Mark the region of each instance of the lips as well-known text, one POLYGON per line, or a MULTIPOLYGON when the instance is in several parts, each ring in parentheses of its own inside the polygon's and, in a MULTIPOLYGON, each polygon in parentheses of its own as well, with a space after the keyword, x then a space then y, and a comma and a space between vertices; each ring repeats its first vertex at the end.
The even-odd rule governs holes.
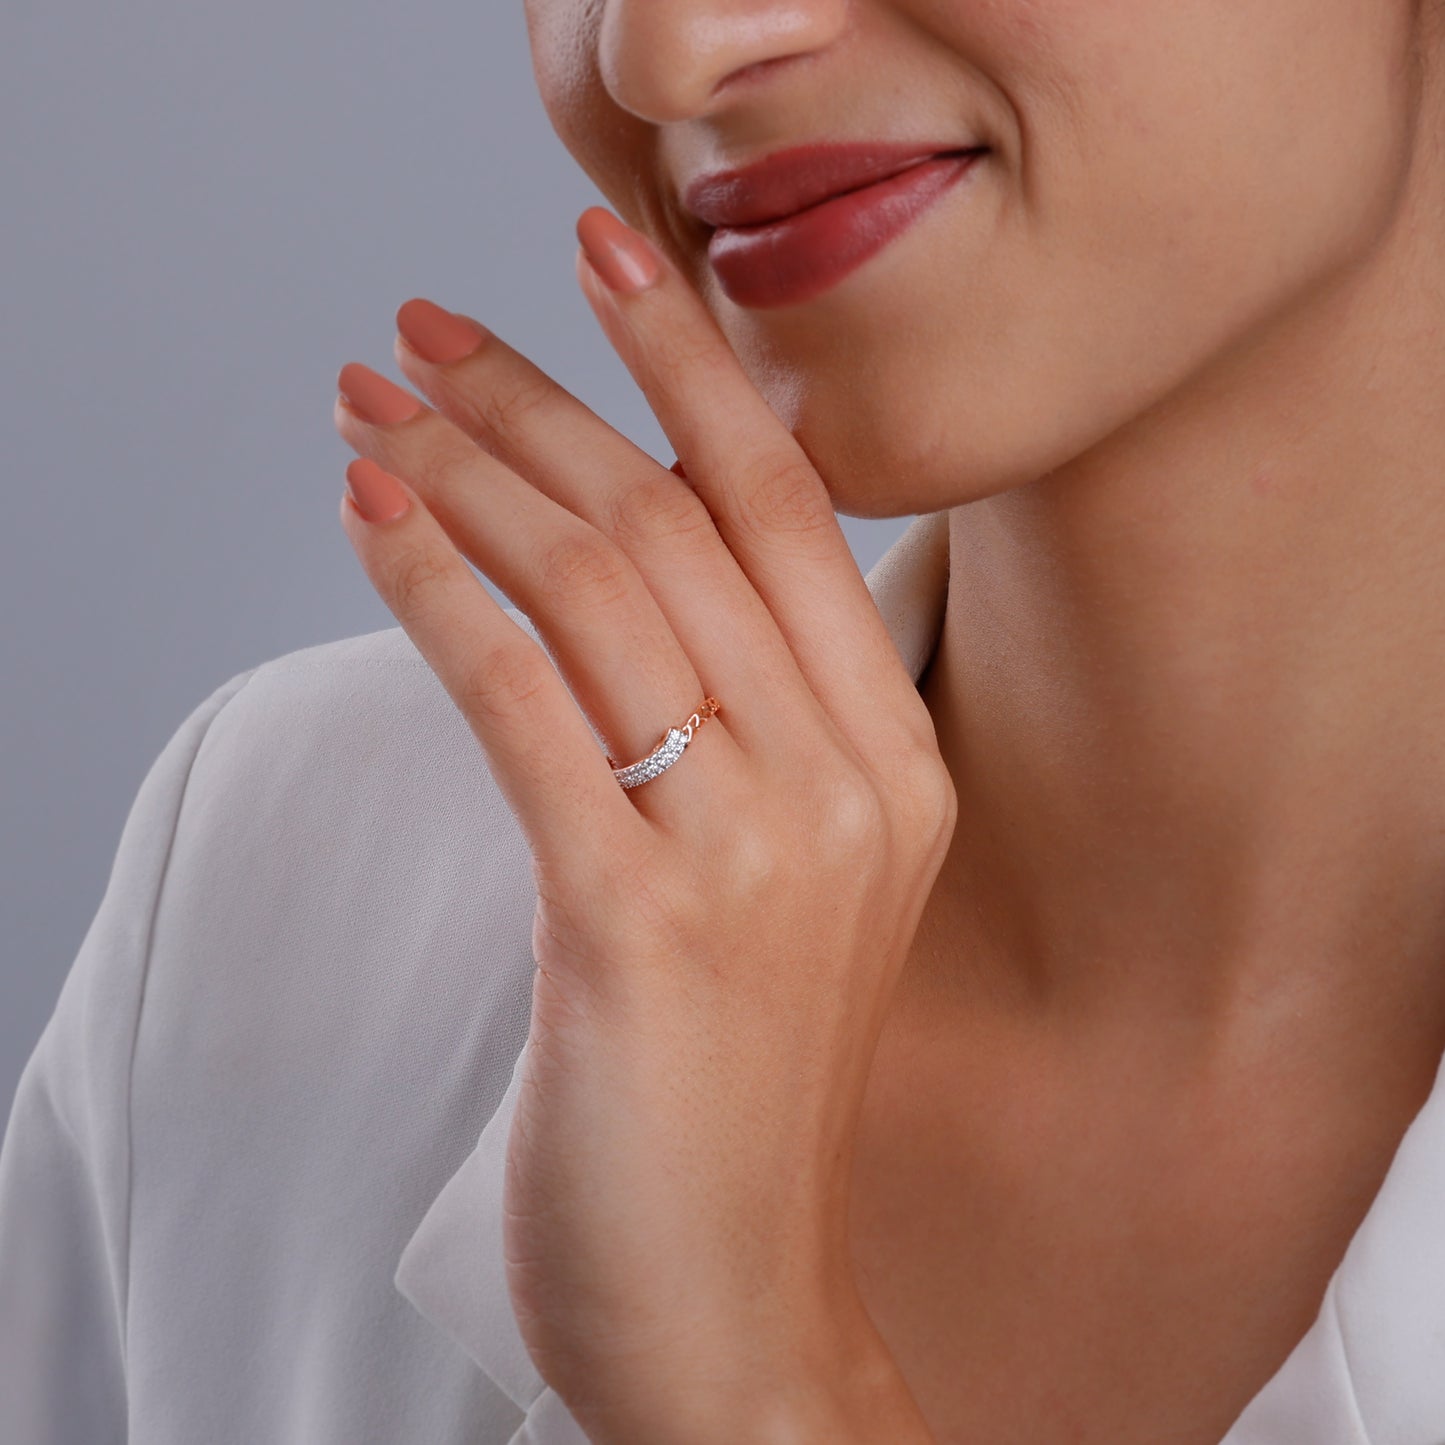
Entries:
POLYGON ((958 157, 985 149, 978 146, 854 143, 802 146, 775 153, 748 167, 707 173, 689 184, 683 196, 684 207, 703 223, 718 228, 756 225, 788 217, 830 198, 876 183, 928 160, 943 157, 958 157))
POLYGON ((987 150, 975 149, 919 158, 884 176, 770 220, 744 225, 719 225, 711 231, 707 244, 708 261, 724 294, 739 306, 758 309, 796 305, 822 296, 900 237, 974 174, 987 150))

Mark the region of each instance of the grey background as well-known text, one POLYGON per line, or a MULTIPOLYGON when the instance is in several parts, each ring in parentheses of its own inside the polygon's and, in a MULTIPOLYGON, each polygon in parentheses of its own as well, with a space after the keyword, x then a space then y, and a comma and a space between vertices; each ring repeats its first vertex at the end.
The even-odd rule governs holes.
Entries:
MULTIPOLYGON (((395 306, 417 294, 477 315, 654 456, 672 461, 663 433, 594 320, 572 274, 575 216, 602 198, 554 135, 534 88, 520 0, 413 6, 152 0, 92 9, 10 0, 0 30, 0 328, 7 357, 0 402, 6 448, 1 539, 0 888, 5 949, 0 961, 0 1119, 100 900, 123 822, 141 778, 178 724, 215 687, 243 668, 304 646, 393 625, 336 519, 349 451, 330 423, 337 369, 358 359, 403 382, 391 355, 395 306)), ((844 521, 865 570, 911 519, 844 521)))

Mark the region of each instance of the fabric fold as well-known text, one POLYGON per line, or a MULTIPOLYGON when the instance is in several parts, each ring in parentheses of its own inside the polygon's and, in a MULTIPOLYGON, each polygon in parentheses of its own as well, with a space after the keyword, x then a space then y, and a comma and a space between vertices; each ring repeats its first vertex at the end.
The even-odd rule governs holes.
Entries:
POLYGON ((526 1043, 515 1061, 509 1085, 472 1151, 439 1192, 401 1253, 393 1282, 420 1313, 450 1336, 523 1412, 530 1410, 547 1387, 528 1354, 512 1309, 506 1279, 503 1228, 503 1189, 508 1141, 527 1054, 526 1043))

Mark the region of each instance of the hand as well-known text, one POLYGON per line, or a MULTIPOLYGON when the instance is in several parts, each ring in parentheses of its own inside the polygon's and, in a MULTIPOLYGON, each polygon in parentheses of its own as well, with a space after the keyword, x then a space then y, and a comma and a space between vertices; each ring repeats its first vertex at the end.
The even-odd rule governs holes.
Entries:
MULTIPOLYGON (((615 292, 578 251, 578 279, 602 326, 646 396, 685 469, 685 480, 639 450, 517 352, 467 319, 442 315, 454 334, 477 330, 477 350, 434 365, 397 340, 397 364, 432 406, 393 388, 417 413, 371 425, 338 399, 334 423, 360 459, 347 473, 361 497, 410 503, 390 521, 368 522, 345 495, 341 522, 371 580, 465 716, 529 842, 538 896, 530 1051, 511 1137, 506 1188, 509 1289, 536 1368, 597 1436, 658 1416, 658 1400, 757 1398, 767 1383, 830 1378, 878 1345, 858 1295, 846 1232, 850 1170, 865 1085, 891 995, 954 826, 957 800, 928 713, 872 601, 816 469, 752 384, 701 299, 671 262, 604 210, 592 207, 578 220, 578 238, 614 272, 624 246, 647 285, 615 292), (721 703, 670 770, 630 791, 618 785, 588 720, 618 765, 640 759, 711 695, 721 703), (498 608, 462 559, 469 558, 533 621, 557 665, 498 608)), ((352 363, 338 382, 349 399, 375 401, 380 378, 352 363)), ((397 313, 401 330, 437 313, 417 299, 397 313)))

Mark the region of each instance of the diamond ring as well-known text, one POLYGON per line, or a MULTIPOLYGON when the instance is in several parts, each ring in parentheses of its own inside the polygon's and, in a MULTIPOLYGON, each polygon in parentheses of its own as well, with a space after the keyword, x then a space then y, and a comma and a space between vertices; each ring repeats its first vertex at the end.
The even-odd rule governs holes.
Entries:
POLYGON ((625 789, 633 788, 654 778, 672 766, 680 757, 696 731, 709 718, 721 709, 716 698, 708 697, 697 711, 693 713, 681 727, 670 728, 651 753, 637 762, 621 767, 616 766, 609 756, 608 762, 617 781, 625 789))

